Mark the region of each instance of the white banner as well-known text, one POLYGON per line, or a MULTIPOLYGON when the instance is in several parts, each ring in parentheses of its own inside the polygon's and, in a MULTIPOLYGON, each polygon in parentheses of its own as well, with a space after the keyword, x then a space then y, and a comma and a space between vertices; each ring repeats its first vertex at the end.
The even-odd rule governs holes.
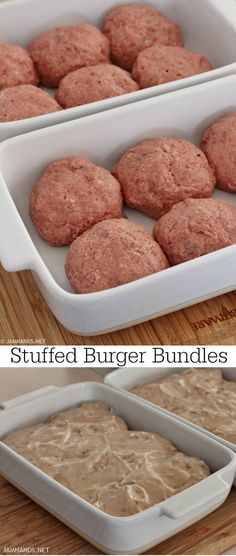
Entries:
POLYGON ((117 346, 75 346, 71 345, 67 346, 27 345, 11 345, 0 347, 0 367, 60 367, 101 368, 134 367, 174 367, 178 366, 184 368, 191 366, 198 367, 227 367, 236 368, 236 346, 127 346, 123 345, 117 346))

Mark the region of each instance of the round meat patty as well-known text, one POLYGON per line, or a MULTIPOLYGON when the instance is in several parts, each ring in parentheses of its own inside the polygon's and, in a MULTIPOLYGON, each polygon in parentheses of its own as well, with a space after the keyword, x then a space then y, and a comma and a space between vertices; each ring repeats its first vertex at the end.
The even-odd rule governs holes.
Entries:
POLYGON ((127 150, 112 170, 113 174, 120 182, 125 201, 127 205, 140 211, 155 219, 169 211, 174 204, 189 197, 203 198, 211 196, 216 182, 214 175, 203 152, 193 144, 185 140, 161 137, 145 139, 137 145, 127 150))
POLYGON ((138 90, 139 88, 138 84, 133 80, 128 72, 116 66, 109 64, 98 64, 100 65, 82 68, 70 73, 62 79, 56 93, 56 98, 63 108, 69 108, 113 97, 138 90))
POLYGON ((159 44, 155 44, 149 48, 147 48, 139 54, 132 70, 132 76, 139 84, 141 88, 150 87, 177 80, 212 70, 214 68, 210 63, 202 54, 190 52, 184 48, 177 46, 164 46, 159 44))
POLYGON ((89 293, 109 289, 136 280, 165 269, 169 266, 166 258, 161 249, 148 232, 126 219, 102 221, 76 239, 70 246, 66 261, 65 269, 69 280, 74 290, 79 293, 89 293))
POLYGON ((6 122, 20 120, 29 118, 62 110, 61 106, 47 93, 32 85, 20 85, 18 86, 6 88, 0 92, 0 122, 6 122))
POLYGON ((171 264, 176 265, 184 262, 218 250, 236 243, 236 208, 219 200, 209 199, 188 199, 173 206, 169 213, 163 216, 156 224, 154 228, 154 236, 156 240, 161 246, 171 264))
POLYGON ((236 111, 225 115, 210 126, 203 135, 202 144, 201 146, 207 157, 210 165, 215 173, 217 182, 217 187, 224 190, 232 193, 236 192, 236 111))
POLYGON ((18 45, 1 43, 0 46, 0 90, 5 88, 24 84, 28 84, 37 85, 39 80, 32 60, 28 52, 24 49, 18 45))
POLYGON ((105 18, 103 31, 109 40, 111 48, 111 56, 114 63, 127 70, 131 70, 138 54, 144 49, 150 46, 155 42, 166 45, 174 45, 183 46, 183 39, 181 31, 177 24, 169 20, 162 14, 153 7, 145 4, 129 4, 116 7, 109 12, 105 18))
POLYGON ((29 45, 28 50, 34 62, 43 84, 49 87, 56 87, 64 76, 71 72, 81 67, 95 65, 104 62, 109 62, 109 41, 95 26, 87 24, 82 24, 75 26, 57 28, 51 31, 43 33, 34 39, 33 42, 29 45))
POLYGON ((51 163, 46 169, 33 188, 30 199, 30 216, 42 238, 55 246, 61 246, 69 244, 79 235, 98 222, 105 219, 122 217, 122 197, 119 183, 108 170, 97 166, 85 158, 76 156, 51 163))

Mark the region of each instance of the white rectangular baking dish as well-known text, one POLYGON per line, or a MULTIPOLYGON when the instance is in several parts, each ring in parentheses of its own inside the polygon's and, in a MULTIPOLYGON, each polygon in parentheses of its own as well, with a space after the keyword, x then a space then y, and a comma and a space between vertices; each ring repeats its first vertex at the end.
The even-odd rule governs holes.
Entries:
MULTIPOLYGON (((149 97, 234 73, 236 73, 236 57, 235 53, 236 31, 236 6, 234 0, 202 0, 198 2, 193 0, 148 0, 151 4, 181 25, 185 37, 186 47, 194 51, 202 51, 211 61, 215 69, 211 71, 178 81, 124 95, 123 96, 97 102, 63 111, 16 122, 0 123, 0 141, 29 131, 76 118, 149 97), (222 36, 222 40, 218 39, 222 36)), ((15 0, 0 4, 0 32, 1 42, 11 42, 26 47, 37 34, 51 29, 57 26, 86 22, 102 27, 103 18, 108 11, 115 6, 127 2, 127 0, 67 0, 20 0, 15 0)), ((141 0, 129 0, 129 2, 136 2, 141 0)))
MULTIPOLYGON (((203 132, 210 123, 229 110, 236 109, 236 75, 143 101, 23 135, 12 139, 0 145, 0 259, 6 271, 32 270, 43 295, 55 316, 67 329, 83 335, 92 335, 126 327, 179 309, 218 295, 236 288, 236 245, 232 246, 131 283, 101 292, 82 295, 73 293, 64 271, 64 263, 68 248, 53 248, 39 237, 28 215, 28 198, 33 184, 47 164, 57 159, 78 154, 87 157, 97 164, 109 168, 117 161, 126 148, 137 143, 143 138, 161 134, 185 138, 198 144, 203 132)), ((127 216, 151 231, 154 222, 144 215, 132 210, 125 210, 127 216)), ((236 195, 217 190, 214 195, 236 206, 236 195)))
MULTIPOLYGON (((180 373, 185 370, 178 367, 174 368, 162 368, 158 369, 154 368, 126 368, 118 369, 107 374, 104 379, 104 382, 109 385, 122 390, 129 391, 139 384, 143 384, 154 381, 162 377, 175 373, 180 373)), ((197 430, 206 434, 211 438, 220 442, 236 453, 236 445, 220 437, 184 418, 169 411, 162 408, 168 415, 173 415, 183 423, 187 423, 197 430)), ((221 369, 224 379, 236 382, 236 369, 222 368, 221 369)), ((154 404, 146 400, 142 400, 153 407, 158 407, 154 404)), ((131 396, 137 398, 137 396, 130 393, 131 396)), ((236 485, 236 477, 235 479, 235 487, 236 485)))
POLYGON ((0 411, 0 440, 14 430, 46 420, 53 413, 67 409, 86 401, 97 401, 104 402, 115 409, 118 414, 126 420, 130 429, 155 432, 171 440, 179 449, 192 456, 200 457, 207 462, 213 473, 210 477, 177 495, 136 515, 123 518, 110 516, 97 509, 61 485, 18 455, 0 441, 0 473, 17 487, 82 536, 106 553, 113 554, 140 553, 189 526, 211 512, 223 503, 227 497, 233 482, 236 465, 236 458, 230 450, 187 425, 157 409, 151 407, 126 393, 107 386, 95 383, 83 383, 55 389, 54 393, 47 388, 44 396, 42 388, 37 399, 36 394, 25 396, 16 402, 15 408, 11 401, 10 408, 0 411))

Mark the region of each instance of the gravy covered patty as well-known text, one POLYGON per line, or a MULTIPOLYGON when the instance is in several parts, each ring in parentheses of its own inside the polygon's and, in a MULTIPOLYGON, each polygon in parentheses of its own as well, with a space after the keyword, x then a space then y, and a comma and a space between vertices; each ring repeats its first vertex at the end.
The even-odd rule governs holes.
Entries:
POLYGON ((181 31, 178 25, 168 19, 151 5, 145 4, 135 3, 118 6, 109 11, 105 18, 103 31, 109 40, 111 49, 111 56, 114 63, 127 70, 131 70, 138 54, 144 49, 150 46, 155 42, 166 45, 174 45, 183 46, 183 39, 181 31))
POLYGON ((225 380, 220 370, 214 369, 188 369, 177 373, 173 373, 152 382, 137 386, 132 389, 132 393, 137 395, 176 414, 187 419, 232 443, 236 444, 236 382, 225 380))
POLYGON ((155 219, 168 212, 173 205, 189 197, 209 197, 212 193, 216 182, 215 177, 203 152, 195 145, 186 140, 166 137, 152 137, 144 140, 125 151, 121 158, 111 171, 120 183, 125 201, 127 205, 140 211, 155 219))
POLYGON ((103 404, 96 402, 87 402, 80 406, 51 417, 48 421, 10 434, 5 438, 4 443, 44 472, 76 494, 107 514, 124 517, 138 513, 195 484, 210 475, 209 467, 200 459, 188 456, 177 450, 171 442, 153 433, 127 430, 127 425, 123 419, 115 415, 114 411, 103 404))
POLYGON ((169 266, 168 262, 160 247, 146 230, 135 224, 123 218, 119 219, 105 220, 97 224, 85 232, 72 243, 67 256, 65 268, 67 276, 74 290, 79 293, 91 293, 111 288, 134 281, 165 269, 169 266))
POLYGON ((30 216, 42 238, 55 246, 61 246, 70 244, 80 234, 101 220, 113 218, 120 218, 122 214, 122 197, 119 183, 108 170, 97 166, 88 160, 79 156, 64 159, 51 163, 45 170, 34 186, 30 198, 30 216))

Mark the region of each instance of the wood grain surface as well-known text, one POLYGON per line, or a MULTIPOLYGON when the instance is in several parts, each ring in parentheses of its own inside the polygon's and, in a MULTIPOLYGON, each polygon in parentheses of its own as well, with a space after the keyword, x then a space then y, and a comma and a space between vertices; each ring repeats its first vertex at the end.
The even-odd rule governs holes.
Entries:
POLYGON ((70 344, 77 345, 81 344, 142 345, 215 344, 223 344, 234 345, 236 341, 236 291, 227 294, 145 323, 119 331, 108 334, 97 336, 84 337, 70 333, 55 319, 43 298, 30 272, 8 273, 1 268, 0 273, 0 343, 5 344, 20 341, 31 344, 36 342, 57 345, 70 344))
MULTIPOLYGON (((7 549, 35 547, 35 549, 46 547, 49 555, 75 555, 79 554, 88 555, 96 555, 102 553, 88 543, 16 489, 2 477, 0 477, 0 554, 7 553, 7 549)), ((223 506, 203 520, 175 536, 148 551, 147 554, 164 555, 196 554, 200 555, 207 554, 220 554, 236 543, 236 489, 234 489, 223 506)))

